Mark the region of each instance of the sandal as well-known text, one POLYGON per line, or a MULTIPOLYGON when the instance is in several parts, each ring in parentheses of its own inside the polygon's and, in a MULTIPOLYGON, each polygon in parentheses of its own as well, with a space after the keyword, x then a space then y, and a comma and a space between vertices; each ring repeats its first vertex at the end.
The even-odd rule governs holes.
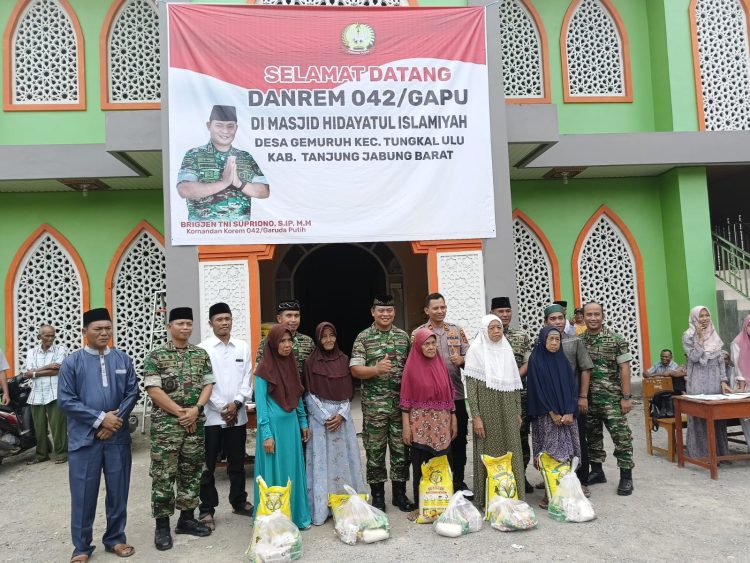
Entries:
POLYGON ((216 527, 213 515, 209 513, 203 513, 205 514, 200 514, 198 520, 211 531, 215 531, 216 527))
POLYGON ((119 557, 124 558, 132 556, 135 552, 134 547, 127 544, 121 543, 113 546, 105 546, 105 551, 109 553, 114 553, 119 557))
POLYGON ((89 560, 89 556, 85 554, 78 554, 80 555, 73 556, 70 560, 71 563, 85 563, 89 560))
POLYGON ((248 502, 244 502, 241 506, 234 508, 232 513, 246 516, 251 517, 253 516, 254 508, 253 504, 248 502))
POLYGON ((418 509, 410 512, 406 515, 407 520, 414 522, 416 521, 419 515, 419 511, 418 509))
POLYGON ((539 508, 544 509, 542 510, 547 510, 549 505, 549 502, 546 496, 538 503, 539 508))

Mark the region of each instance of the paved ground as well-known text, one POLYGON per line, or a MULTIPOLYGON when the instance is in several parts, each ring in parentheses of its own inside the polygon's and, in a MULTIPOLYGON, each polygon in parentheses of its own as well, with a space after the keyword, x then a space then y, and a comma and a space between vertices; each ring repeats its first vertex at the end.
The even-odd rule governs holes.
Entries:
MULTIPOLYGON (((661 457, 645 455, 643 408, 639 402, 630 418, 634 434, 636 468, 634 472, 636 492, 631 498, 615 495, 618 473, 612 458, 604 466, 611 482, 592 487, 597 520, 582 525, 553 522, 544 511, 538 510, 539 528, 531 531, 510 533, 498 532, 486 525, 481 532, 452 540, 435 535, 431 526, 410 524, 396 508, 389 508, 393 537, 386 542, 370 545, 346 546, 334 536, 332 523, 303 532, 304 561, 335 562, 354 557, 359 561, 496 561, 508 558, 520 561, 716 561, 720 560, 749 561, 747 528, 750 493, 750 461, 720 468, 720 481, 711 481, 706 470, 690 467, 681 470, 661 457)), ((0 468, 0 479, 4 509, 0 525, 0 561, 67 561, 71 552, 68 527, 69 501, 67 465, 24 465, 31 453, 7 460, 0 468)), ((218 480, 223 503, 217 513, 217 529, 210 538, 175 537, 175 548, 163 554, 153 548, 153 522, 149 512, 148 441, 139 432, 135 435, 133 469, 129 507, 128 539, 138 549, 131 562, 242 561, 250 536, 250 519, 230 514, 225 502, 229 484, 224 475, 218 480)), ((102 490, 95 528, 95 540, 100 540, 104 525, 102 490)), ((99 545, 93 561, 116 560, 99 545)), ((533 483, 542 480, 533 469, 528 472, 533 483)), ((541 497, 540 490, 530 497, 534 507, 541 497)))

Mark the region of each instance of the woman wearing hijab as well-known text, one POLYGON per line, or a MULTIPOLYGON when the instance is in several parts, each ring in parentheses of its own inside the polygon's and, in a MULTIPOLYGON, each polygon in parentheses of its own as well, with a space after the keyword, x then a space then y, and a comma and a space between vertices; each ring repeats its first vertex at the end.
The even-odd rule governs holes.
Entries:
MULTIPOLYGON (((400 406, 402 410, 403 432, 403 442, 411 448, 413 497, 418 500, 422 464, 434 457, 450 454, 450 444, 457 434, 453 384, 444 361, 438 354, 437 335, 427 328, 421 328, 414 334, 414 344, 407 359, 403 372, 400 395, 400 406)), ((417 518, 418 509, 407 516, 411 521, 417 518)))
POLYGON ((465 358, 465 369, 467 377, 467 396, 471 413, 473 430, 474 490, 481 504, 485 503, 486 470, 481 458, 483 454, 496 457, 512 452, 512 466, 519 498, 525 499, 525 478, 520 436, 521 416, 521 394, 522 384, 511 346, 503 334, 503 325, 496 315, 487 315, 482 318, 480 331, 472 342, 465 358))
MULTIPOLYGON (((576 380, 561 346, 562 334, 556 327, 546 326, 540 333, 538 342, 530 356, 527 375, 527 413, 531 420, 533 457, 537 470, 539 454, 545 453, 561 462, 566 462, 576 455, 580 460, 581 452, 576 418, 578 409, 576 380)), ((549 499, 545 497, 539 505, 546 510, 549 499)))
MULTIPOLYGON (((747 392, 748 386, 747 379, 750 378, 750 314, 744 320, 741 332, 736 336, 731 345, 731 356, 734 367, 734 372, 737 392, 747 392)), ((743 418, 741 422, 747 445, 750 453, 750 418, 743 418)))
POLYGON ((305 400, 312 437, 306 448, 307 482, 307 493, 312 514, 312 521, 315 526, 324 524, 330 514, 327 495, 345 493, 344 485, 348 485, 360 492, 366 492, 362 476, 360 457, 355 428, 350 409, 354 389, 349 367, 349 359, 338 347, 336 330, 333 324, 323 321, 317 327, 315 333, 316 348, 304 363, 305 400))
MULTIPOLYGON (((292 521, 302 530, 311 526, 311 520, 306 489, 306 476, 303 456, 302 441, 307 442, 310 435, 307 418, 302 400, 303 389, 292 350, 292 334, 285 325, 275 325, 268 334, 262 360, 256 368, 255 393, 257 416, 257 437, 256 442, 255 477, 261 476, 268 486, 286 486, 288 479, 292 481, 291 496, 292 521)), ((256 511, 259 504, 259 491, 256 485, 254 495, 256 511)))
MULTIPOLYGON (((686 387, 688 395, 703 394, 716 394, 730 391, 722 353, 723 343, 712 323, 710 313, 705 306, 697 306, 690 311, 689 327, 683 335, 683 347, 688 360, 687 366, 686 387)), ((689 457, 703 458, 708 456, 708 442, 706 420, 690 416, 688 419, 687 446, 689 457)), ((725 421, 715 421, 717 452, 719 456, 728 454, 728 445, 725 421)))

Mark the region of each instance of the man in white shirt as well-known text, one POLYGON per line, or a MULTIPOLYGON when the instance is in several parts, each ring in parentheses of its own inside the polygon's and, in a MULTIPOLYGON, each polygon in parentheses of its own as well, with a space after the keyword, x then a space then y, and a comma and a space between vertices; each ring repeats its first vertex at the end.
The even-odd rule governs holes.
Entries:
POLYGON ((48 427, 52 437, 54 453, 57 464, 67 462, 67 420, 65 414, 59 409, 57 400, 58 386, 58 374, 60 367, 69 351, 63 346, 54 344, 56 333, 55 327, 48 325, 41 325, 38 332, 39 345, 28 350, 26 356, 24 377, 30 379, 32 389, 27 401, 31 407, 36 439, 36 456, 26 464, 31 465, 49 460, 49 450, 48 427))
POLYGON ((214 474, 217 461, 223 452, 227 460, 227 472, 230 482, 229 500, 235 514, 252 516, 254 506, 247 501, 244 465, 246 449, 246 430, 247 416, 244 403, 252 396, 251 379, 251 359, 249 346, 246 342, 231 337, 232 315, 227 303, 216 303, 209 308, 209 324, 215 334, 198 345, 209 353, 215 379, 210 401, 205 407, 205 468, 201 477, 199 519, 211 529, 215 529, 214 514, 219 501, 214 474))

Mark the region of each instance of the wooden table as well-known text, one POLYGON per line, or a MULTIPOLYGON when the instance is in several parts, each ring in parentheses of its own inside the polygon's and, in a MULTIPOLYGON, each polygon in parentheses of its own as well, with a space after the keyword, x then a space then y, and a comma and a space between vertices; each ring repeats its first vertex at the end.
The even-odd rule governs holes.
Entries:
POLYGON ((721 456, 717 456, 717 448, 715 428, 715 421, 721 420, 750 417, 750 398, 730 400, 699 400, 684 396, 673 396, 675 420, 680 420, 683 414, 705 419, 707 424, 708 450, 708 458, 693 458, 686 455, 683 446, 683 437, 681 429, 676 430, 678 466, 683 468, 685 462, 691 463, 710 470, 711 479, 718 480, 718 462, 723 461, 750 459, 750 454, 740 454, 721 456))

